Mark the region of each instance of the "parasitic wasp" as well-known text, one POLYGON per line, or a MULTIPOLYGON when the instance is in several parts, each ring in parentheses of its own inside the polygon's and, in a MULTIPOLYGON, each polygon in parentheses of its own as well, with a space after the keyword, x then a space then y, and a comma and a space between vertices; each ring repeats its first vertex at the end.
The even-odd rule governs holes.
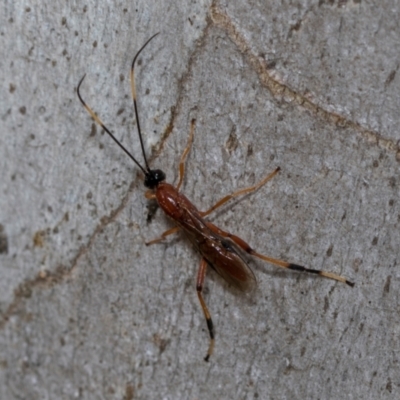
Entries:
POLYGON ((175 226, 161 234, 161 236, 147 243, 149 245, 162 241, 166 237, 182 230, 201 255, 200 265, 197 275, 196 287, 198 298, 206 320, 210 338, 209 346, 205 360, 208 361, 213 352, 214 344, 214 329, 211 315, 205 302, 202 293, 207 266, 211 267, 229 283, 243 291, 250 291, 256 285, 256 278, 241 254, 242 251, 281 268, 314 274, 344 283, 352 287, 354 283, 341 276, 330 272, 308 268, 300 265, 269 257, 258 253, 239 237, 221 229, 204 218, 233 198, 254 192, 273 178, 280 171, 279 167, 254 186, 244 188, 224 197, 206 211, 200 211, 180 192, 185 172, 185 161, 193 142, 196 120, 191 121, 189 140, 180 159, 179 168, 179 179, 176 186, 167 183, 165 173, 159 169, 150 169, 145 152, 139 119, 134 74, 135 62, 142 51, 152 39, 156 37, 158 33, 149 38, 136 54, 132 62, 130 73, 130 82, 139 139, 144 161, 144 166, 136 160, 133 156, 109 130, 95 113, 85 102, 80 93, 80 88, 85 77, 85 74, 78 84, 77 93, 79 99, 89 114, 140 169, 144 175, 144 184, 148 189, 145 195, 147 199, 155 199, 165 214, 173 220, 175 226))

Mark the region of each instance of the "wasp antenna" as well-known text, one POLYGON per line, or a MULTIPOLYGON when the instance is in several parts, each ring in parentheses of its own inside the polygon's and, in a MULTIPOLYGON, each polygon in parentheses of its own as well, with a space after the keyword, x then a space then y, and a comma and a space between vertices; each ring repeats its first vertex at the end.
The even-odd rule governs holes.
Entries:
POLYGON ((139 55, 149 42, 159 34, 159 32, 146 41, 146 42, 140 49, 136 54, 132 62, 132 64, 130 74, 131 87, 132 97, 134 105, 134 108, 137 125, 139 138, 145 163, 146 168, 149 173, 150 170, 144 148, 140 125, 139 118, 137 103, 136 89, 135 85, 134 72, 134 66, 137 59, 139 55))
MULTIPOLYGON (((104 130, 116 143, 134 162, 144 173, 146 176, 148 172, 142 167, 142 166, 132 155, 122 144, 110 131, 96 114, 85 102, 82 97, 80 93, 80 88, 82 83, 86 76, 86 73, 81 79, 77 87, 77 94, 79 99, 86 110, 97 124, 103 128, 104 130)), ((146 165, 147 167, 147 162, 146 165)))

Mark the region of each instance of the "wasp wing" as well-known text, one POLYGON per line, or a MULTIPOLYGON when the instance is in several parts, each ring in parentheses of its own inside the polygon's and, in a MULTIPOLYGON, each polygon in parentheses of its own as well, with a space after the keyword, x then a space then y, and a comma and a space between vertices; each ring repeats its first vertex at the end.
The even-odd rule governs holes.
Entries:
POLYGON ((199 251, 202 256, 215 271, 230 284, 243 291, 249 291, 255 287, 256 283, 256 277, 241 255, 238 246, 233 242, 214 231, 200 215, 186 208, 185 217, 178 223, 189 239, 199 251))

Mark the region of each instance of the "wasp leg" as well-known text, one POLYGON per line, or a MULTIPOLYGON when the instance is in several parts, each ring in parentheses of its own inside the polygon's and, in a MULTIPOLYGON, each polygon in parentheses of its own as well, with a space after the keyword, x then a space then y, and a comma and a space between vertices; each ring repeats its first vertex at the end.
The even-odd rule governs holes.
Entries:
POLYGON ((155 200, 156 198, 156 196, 153 190, 147 190, 145 193, 145 195, 146 199, 151 200, 155 200))
POLYGON ((205 259, 201 259, 200 265, 197 276, 196 288, 199 300, 206 320, 209 333, 210 337, 210 342, 206 357, 203 360, 208 361, 213 352, 214 346, 214 331, 213 324, 210 313, 206 305, 202 295, 202 292, 205 276, 207 266, 207 262, 205 259))
POLYGON ((247 244, 244 240, 237 236, 224 231, 219 228, 210 222, 207 222, 207 226, 212 230, 222 236, 231 239, 235 243, 242 249, 249 254, 279 267, 301 272, 306 272, 319 275, 324 277, 344 283, 352 287, 354 286, 354 282, 352 282, 341 276, 333 273, 321 270, 306 268, 306 267, 270 257, 258 253, 247 244))
POLYGON ((180 160, 179 169, 179 179, 178 183, 176 187, 177 191, 179 191, 181 186, 182 185, 185 171, 185 163, 188 152, 189 152, 193 142, 194 132, 196 119, 192 119, 191 124, 190 133, 188 143, 184 150, 180 160))
POLYGON ((165 237, 166 237, 179 231, 180 228, 176 226, 162 233, 160 237, 157 238, 145 243, 146 246, 148 246, 159 242, 165 239, 165 237))
POLYGON ((216 204, 206 211, 200 213, 201 216, 204 217, 208 215, 231 199, 241 195, 243 195, 254 192, 255 191, 265 184, 271 179, 280 171, 280 167, 277 167, 276 169, 261 181, 257 184, 253 186, 247 188, 241 189, 231 194, 226 196, 217 202, 216 204))

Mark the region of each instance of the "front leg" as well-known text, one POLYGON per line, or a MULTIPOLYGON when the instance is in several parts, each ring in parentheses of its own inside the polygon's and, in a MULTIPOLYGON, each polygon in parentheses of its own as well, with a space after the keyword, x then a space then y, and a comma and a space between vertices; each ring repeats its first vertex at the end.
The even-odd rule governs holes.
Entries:
POLYGON ((176 226, 162 233, 160 237, 157 238, 145 243, 146 247, 147 246, 163 241, 165 238, 166 237, 179 231, 180 227, 176 226))

